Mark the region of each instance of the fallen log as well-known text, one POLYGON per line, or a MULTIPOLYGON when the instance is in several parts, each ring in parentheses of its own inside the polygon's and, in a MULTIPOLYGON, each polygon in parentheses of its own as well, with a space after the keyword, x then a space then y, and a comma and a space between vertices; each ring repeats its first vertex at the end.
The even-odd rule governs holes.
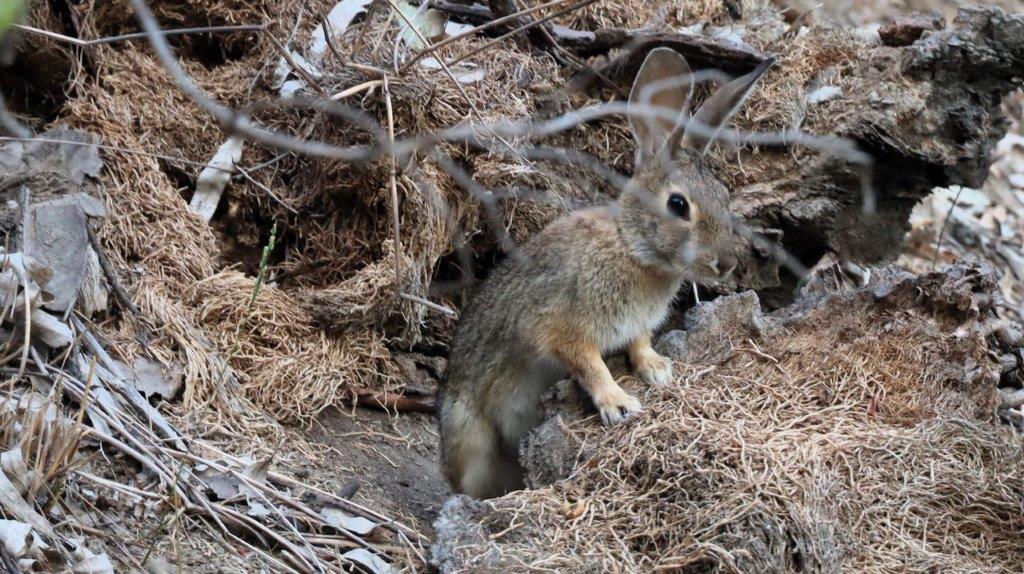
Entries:
MULTIPOLYGON (((749 47, 710 37, 689 34, 669 33, 653 33, 641 30, 603 29, 592 32, 581 32, 562 27, 554 27, 554 35, 561 45, 582 57, 598 56, 620 48, 628 48, 628 52, 611 60, 598 69, 599 73, 615 81, 624 88, 631 85, 634 76, 648 53, 658 47, 672 48, 684 56, 694 69, 718 69, 728 73, 736 74, 748 72, 764 61, 767 55, 749 47)), ((587 89, 594 75, 583 72, 574 81, 576 89, 587 89)))

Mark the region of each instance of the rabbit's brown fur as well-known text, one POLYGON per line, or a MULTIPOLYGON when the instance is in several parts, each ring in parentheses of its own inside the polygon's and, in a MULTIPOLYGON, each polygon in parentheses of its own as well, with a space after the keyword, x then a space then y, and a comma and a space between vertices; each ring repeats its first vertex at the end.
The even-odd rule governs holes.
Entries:
MULTIPOLYGON (((606 424, 614 423, 642 408, 638 400, 618 387, 601 356, 624 347, 636 372, 650 384, 665 384, 671 379, 671 362, 651 349, 651 333, 662 323, 682 281, 718 280, 736 265, 727 189, 704 168, 699 157, 707 139, 684 131, 682 119, 691 92, 689 84, 671 79, 690 77, 683 57, 664 47, 652 51, 638 74, 629 105, 673 109, 680 120, 630 118, 638 143, 638 171, 618 201, 608 206, 578 211, 555 221, 521 247, 521 252, 496 268, 464 311, 451 348, 447 378, 438 396, 443 471, 453 490, 481 498, 498 496, 523 484, 517 453, 520 440, 541 422, 537 399, 565 374, 572 374, 590 396, 606 424), (669 208, 673 194, 686 198, 676 209, 669 208)), ((717 130, 737 107, 771 62, 723 87, 694 115, 694 122, 717 130)))

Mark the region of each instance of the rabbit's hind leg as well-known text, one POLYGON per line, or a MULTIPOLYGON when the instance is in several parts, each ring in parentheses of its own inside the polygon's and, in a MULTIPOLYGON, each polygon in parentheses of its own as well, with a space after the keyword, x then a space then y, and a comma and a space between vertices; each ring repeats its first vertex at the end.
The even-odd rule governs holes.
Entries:
POLYGON ((460 485, 462 492, 476 498, 493 498, 523 487, 523 473, 514 453, 509 453, 502 447, 500 439, 494 427, 480 420, 479 426, 473 431, 461 453, 463 469, 460 485))
POLYGON ((522 472, 514 453, 508 453, 502 446, 501 441, 496 429, 484 419, 461 412, 463 416, 457 421, 444 446, 443 459, 444 472, 453 490, 479 499, 500 496, 510 491, 522 488, 523 484, 522 472))

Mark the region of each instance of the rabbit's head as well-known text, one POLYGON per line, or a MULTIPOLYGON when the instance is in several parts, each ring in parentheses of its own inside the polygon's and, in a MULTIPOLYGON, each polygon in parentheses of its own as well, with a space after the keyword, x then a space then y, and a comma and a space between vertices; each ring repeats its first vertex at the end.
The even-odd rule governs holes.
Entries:
POLYGON ((708 145, 751 91, 756 82, 773 63, 768 60, 750 73, 729 82, 712 94, 691 118, 687 110, 693 89, 690 69, 683 57, 670 48, 656 48, 649 53, 638 73, 630 94, 629 107, 630 124, 637 143, 636 173, 620 199, 620 228, 634 254, 643 262, 695 281, 725 279, 737 265, 736 242, 728 206, 729 192, 704 164, 702 157, 708 145))

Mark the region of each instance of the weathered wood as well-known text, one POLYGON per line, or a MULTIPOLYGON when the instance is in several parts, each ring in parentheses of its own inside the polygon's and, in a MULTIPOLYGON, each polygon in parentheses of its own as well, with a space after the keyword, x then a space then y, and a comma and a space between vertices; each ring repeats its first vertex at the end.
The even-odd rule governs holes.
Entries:
MULTIPOLYGON (((767 55, 747 47, 704 36, 668 33, 652 33, 640 31, 619 29, 604 29, 589 33, 581 33, 563 28, 555 28, 555 35, 561 45, 582 57, 593 57, 620 48, 628 51, 599 68, 597 72, 626 88, 630 85, 636 72, 649 52, 657 47, 668 47, 682 54, 694 70, 710 68, 733 74, 746 73, 764 61, 767 55)), ((574 78, 574 88, 587 90, 596 79, 593 73, 584 70, 574 78)))

